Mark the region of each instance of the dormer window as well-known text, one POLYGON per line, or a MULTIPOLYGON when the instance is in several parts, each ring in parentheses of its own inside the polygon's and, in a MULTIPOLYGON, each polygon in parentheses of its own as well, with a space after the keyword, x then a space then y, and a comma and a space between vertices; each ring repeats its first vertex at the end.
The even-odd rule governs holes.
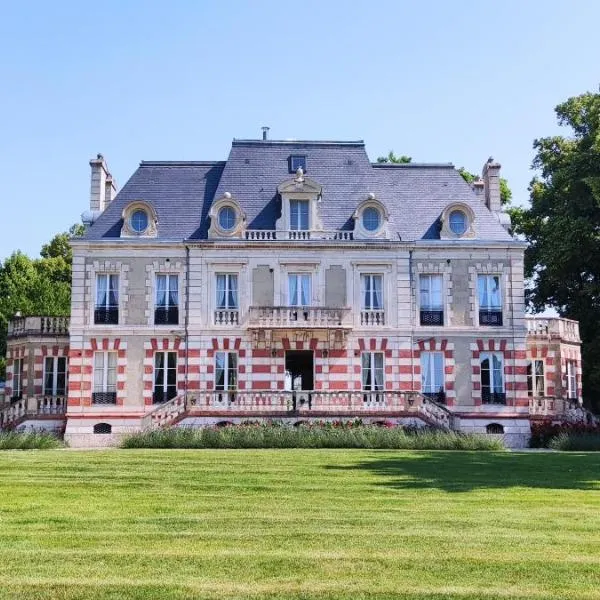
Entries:
POLYGON ((231 206, 223 206, 219 211, 218 216, 219 224, 221 228, 225 231, 231 230, 235 226, 236 220, 236 213, 235 209, 231 206))
POLYGON ((467 228, 467 217, 462 210, 453 210, 449 216, 449 226, 451 231, 458 236, 462 235, 466 232, 467 228))
POLYGON ((225 192, 221 198, 214 202, 209 211, 209 217, 211 222, 208 233, 209 238, 236 237, 240 239, 244 234, 246 223, 246 217, 236 199, 232 197, 231 193, 225 192))
POLYGON ((375 231, 379 228, 381 220, 380 213, 375 207, 367 207, 363 212, 362 216, 364 228, 368 231, 375 231))
POLYGON ((440 239, 450 239, 475 238, 475 215, 471 207, 464 203, 457 202, 449 205, 445 208, 441 216, 441 224, 440 239))
POLYGON ((302 169, 303 173, 307 173, 306 164, 306 155, 291 155, 289 158, 289 172, 295 174, 300 167, 302 169))
POLYGON ((121 237, 128 237, 132 238, 143 237, 156 237, 157 233, 157 225, 158 221, 156 213, 152 206, 148 203, 142 200, 136 200, 126 205, 123 210, 122 215, 123 223, 121 231, 121 237))
POLYGON ((353 215, 354 223, 354 239, 371 239, 376 238, 383 239, 387 239, 389 234, 387 227, 389 220, 389 215, 384 205, 377 199, 373 193, 370 193, 364 201, 360 203, 353 215))
POLYGON ((302 200, 290 199, 290 230, 300 230, 304 231, 309 229, 309 200, 302 200))
POLYGON ((145 232, 148 226, 149 221, 147 212, 142 209, 136 209, 132 214, 130 220, 130 225, 132 230, 137 233, 141 234, 145 232))

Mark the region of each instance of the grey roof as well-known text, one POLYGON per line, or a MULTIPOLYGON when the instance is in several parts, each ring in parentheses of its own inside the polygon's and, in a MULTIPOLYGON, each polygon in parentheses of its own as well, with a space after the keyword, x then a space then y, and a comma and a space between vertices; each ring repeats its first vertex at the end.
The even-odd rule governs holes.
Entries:
POLYGON ((469 205, 475 213, 477 240, 508 241, 512 239, 451 164, 371 164, 363 142, 290 141, 234 140, 227 162, 143 162, 97 221, 88 230, 84 238, 91 240, 119 237, 122 224, 121 215, 124 207, 133 200, 145 200, 154 207, 158 218, 158 240, 206 239, 209 225, 207 216, 211 203, 229 191, 246 213, 248 229, 273 229, 282 211, 276 187, 290 178, 288 158, 293 154, 306 155, 307 176, 322 186, 321 216, 325 229, 353 229, 352 215, 358 205, 371 193, 386 206, 390 216, 390 231, 393 238, 408 241, 423 239, 439 239, 439 217, 449 202, 460 201, 469 205))

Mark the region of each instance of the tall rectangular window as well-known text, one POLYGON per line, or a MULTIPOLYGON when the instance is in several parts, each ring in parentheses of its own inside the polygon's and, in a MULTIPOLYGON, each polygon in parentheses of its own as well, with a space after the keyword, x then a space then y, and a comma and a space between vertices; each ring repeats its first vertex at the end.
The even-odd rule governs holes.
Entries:
POLYGON ((173 399, 177 394, 177 352, 169 351, 160 351, 155 353, 154 358, 154 375, 153 398, 153 403, 161 403, 173 399))
POLYGON ((119 302, 119 276, 115 274, 97 274, 96 279, 96 297, 94 319, 94 324, 118 324, 119 302))
POLYGON ((503 355, 500 353, 486 353, 480 353, 480 371, 481 383, 482 403, 487 404, 506 404, 506 397, 504 385, 504 378, 503 355))
POLYGON ((44 363, 44 395, 49 396, 62 396, 66 395, 66 380, 67 378, 66 367, 67 357, 56 357, 46 356, 44 363))
POLYGON ((363 352, 361 356, 362 378, 362 386, 364 391, 383 391, 384 387, 384 375, 383 352, 363 352))
POLYGON ((361 277, 361 292, 362 310, 383 310, 383 275, 362 274, 361 277))
POLYGON ((290 230, 309 230, 309 200, 290 200, 290 230))
POLYGON ((239 310, 238 289, 238 274, 216 274, 216 308, 220 310, 239 310))
MULTIPOLYGON (((233 395, 237 389, 238 381, 237 354, 232 352, 217 352, 215 355, 215 392, 228 392, 231 399, 233 395)), ((220 394, 219 399, 223 398, 220 394)))
POLYGON ((443 352, 421 352, 421 372, 422 390, 423 394, 434 399, 444 401, 444 388, 445 384, 444 369, 444 356, 443 352))
POLYGON ((12 397, 21 399, 23 391, 22 387, 23 381, 23 358, 18 358, 13 360, 13 369, 12 392, 12 397))
POLYGON ((179 302, 178 275, 156 274, 156 281, 155 318, 155 324, 160 325, 164 324, 175 325, 179 323, 179 302))
POLYGON ((567 386, 568 398, 572 400, 578 399, 577 382, 577 368, 576 361, 569 360, 571 361, 567 361, 567 386))
POLYGON ((111 351, 96 351, 94 354, 94 384, 92 398, 92 402, 96 404, 116 404, 117 355, 117 352, 111 351))
POLYGON ((310 273, 290 273, 288 276, 288 294, 289 306, 311 306, 312 288, 312 278, 310 273))
POLYGON ((479 321, 480 325, 502 326, 502 295, 499 275, 478 275, 479 321))
POLYGON ((443 286, 443 282, 442 275, 436 274, 425 274, 420 276, 419 281, 419 291, 420 325, 443 325, 444 321, 443 296, 442 290, 443 286))
POLYGON ((531 396, 540 397, 545 396, 544 360, 535 360, 528 363, 527 368, 527 377, 528 395, 531 396))

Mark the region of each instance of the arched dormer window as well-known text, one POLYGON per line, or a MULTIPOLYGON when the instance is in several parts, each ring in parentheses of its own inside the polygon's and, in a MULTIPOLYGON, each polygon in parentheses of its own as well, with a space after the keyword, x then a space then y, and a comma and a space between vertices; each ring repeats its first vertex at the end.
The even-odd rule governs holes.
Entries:
POLYGON ((367 239, 372 238, 387 239, 389 235, 388 227, 389 221, 389 214, 384 204, 377 199, 372 192, 357 208, 353 214, 354 224, 354 239, 367 239))
POLYGON ((452 239, 475 238, 475 233, 474 223, 475 221, 475 215, 471 207, 464 203, 456 202, 447 206, 444 210, 441 216, 442 227, 440 233, 440 239, 452 239))
POLYGON ((240 205, 232 196, 229 192, 225 192, 225 194, 212 205, 209 212, 210 224, 208 234, 209 238, 240 238, 244 236, 246 225, 246 216, 243 212, 240 205))
POLYGON ((156 237, 158 220, 156 213, 152 205, 142 200, 137 200, 127 204, 123 210, 122 215, 123 223, 121 231, 121 237, 156 237))

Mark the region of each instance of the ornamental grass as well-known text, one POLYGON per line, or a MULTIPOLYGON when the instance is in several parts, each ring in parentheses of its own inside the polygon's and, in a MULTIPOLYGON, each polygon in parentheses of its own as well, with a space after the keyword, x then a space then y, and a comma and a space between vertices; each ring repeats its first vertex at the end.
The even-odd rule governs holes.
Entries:
POLYGON ((7 432, 0 432, 0 450, 27 450, 34 449, 43 450, 61 448, 65 444, 55 435, 48 432, 41 432, 37 431, 27 432, 9 431, 7 432))
POLYGON ((600 451, 600 432, 562 432, 550 440, 549 445, 550 449, 565 451, 600 451))

